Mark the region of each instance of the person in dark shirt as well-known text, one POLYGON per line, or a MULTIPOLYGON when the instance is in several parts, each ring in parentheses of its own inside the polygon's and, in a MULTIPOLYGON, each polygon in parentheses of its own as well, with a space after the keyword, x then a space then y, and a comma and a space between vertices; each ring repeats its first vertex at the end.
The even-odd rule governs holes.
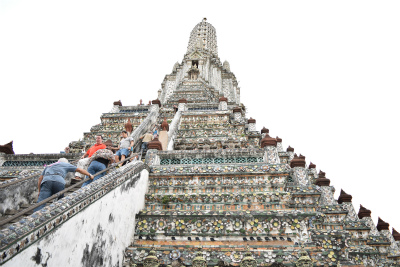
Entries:
MULTIPOLYGON (((64 158, 60 158, 57 162, 46 167, 39 178, 38 183, 38 189, 39 193, 38 198, 38 203, 61 191, 65 189, 65 177, 68 172, 75 172, 75 171, 88 176, 92 179, 95 177, 85 170, 68 163, 68 160, 64 158)), ((35 209, 34 211, 37 211, 43 208, 46 205, 44 204, 35 209)), ((62 194, 59 198, 63 198, 62 194)))

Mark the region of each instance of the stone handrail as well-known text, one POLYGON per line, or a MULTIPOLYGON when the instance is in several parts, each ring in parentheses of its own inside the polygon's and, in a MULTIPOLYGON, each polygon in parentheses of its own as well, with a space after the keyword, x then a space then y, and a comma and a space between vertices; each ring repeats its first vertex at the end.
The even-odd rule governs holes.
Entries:
POLYGON ((170 142, 174 140, 179 128, 182 111, 178 110, 175 115, 169 127, 168 138, 168 146, 167 144, 168 150, 173 150, 172 149, 173 142, 170 142), (171 149, 170 148, 171 145, 171 149))
POLYGON ((100 200, 117 187, 122 187, 118 192, 123 192, 129 187, 134 187, 140 178, 140 173, 145 170, 149 171, 149 167, 141 161, 135 161, 111 172, 100 179, 88 185, 52 204, 28 216, 0 231, 0 253, 5 256, 0 259, 0 265, 9 260, 19 253, 43 239, 49 233, 59 230, 64 223, 72 219, 76 215, 82 211, 83 212, 93 204, 100 200), (29 243, 25 242, 29 238, 29 243))
POLYGON ((159 113, 159 107, 157 104, 153 104, 150 109, 150 112, 144 121, 132 132, 131 136, 135 144, 138 141, 140 137, 148 131, 153 129, 157 121, 157 120, 159 113))

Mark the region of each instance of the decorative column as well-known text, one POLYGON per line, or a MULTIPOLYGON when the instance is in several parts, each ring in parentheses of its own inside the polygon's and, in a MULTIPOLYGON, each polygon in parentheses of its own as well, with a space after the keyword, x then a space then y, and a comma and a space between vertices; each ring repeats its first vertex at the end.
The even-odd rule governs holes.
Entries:
POLYGON ((219 98, 219 110, 227 110, 227 103, 228 99, 225 97, 223 96, 219 98))
POLYGON ((242 120, 242 109, 240 107, 237 107, 233 108, 234 121, 237 122, 241 122, 242 120))
POLYGON ((308 167, 307 172, 308 178, 311 184, 314 184, 316 179, 318 178, 318 175, 316 169, 316 165, 311 162, 310 163, 308 167))
MULTIPOLYGON (((391 244, 388 251, 390 255, 399 255, 399 249, 396 243, 396 241, 392 235, 389 230, 389 223, 388 223, 384 221, 379 217, 378 218, 377 230, 380 232, 380 235, 385 237, 388 238, 391 244)), ((387 252, 385 251, 380 251, 383 252, 387 252)))
POLYGON ((261 138, 264 138, 266 134, 269 134, 269 129, 268 129, 264 127, 261 129, 261 138))
POLYGON ((264 138, 261 141, 261 148, 264 148, 264 162, 265 162, 269 164, 278 164, 281 162, 280 161, 276 147, 277 145, 276 139, 275 138, 271 138, 267 133, 264 138))
POLYGON ((330 179, 326 178, 325 176, 325 172, 320 171, 318 175, 318 179, 315 182, 316 185, 320 187, 322 193, 320 198, 319 205, 319 206, 326 205, 332 205, 336 204, 334 197, 335 188, 330 186, 330 179))
POLYGON ((363 221, 369 226, 371 230, 370 229, 369 235, 376 236, 380 235, 371 217, 371 211, 360 205, 360 208, 358 214, 359 219, 363 221))
POLYGON ((392 235, 399 249, 400 249, 400 233, 398 233, 393 227, 392 230, 392 235))
POLYGON ((289 161, 291 161, 293 159, 294 155, 294 148, 293 148, 289 146, 288 147, 286 151, 288 152, 289 156, 289 161))
POLYGON ((165 117, 164 116, 164 120, 161 125, 161 129, 159 135, 159 141, 161 142, 162 146, 162 150, 167 150, 168 140, 168 136, 169 126, 165 117))
POLYGON ((112 113, 118 113, 119 111, 119 107, 123 106, 122 105, 122 104, 121 100, 117 100, 119 101, 115 101, 113 104, 113 107, 111 111, 109 112, 112 113))
POLYGON ((248 131, 251 132, 255 132, 256 130, 256 120, 251 117, 250 116, 250 120, 249 118, 247 122, 248 124, 248 131))
POLYGON ((279 152, 283 152, 282 142, 282 138, 279 138, 278 136, 276 137, 277 143, 277 151, 279 152))
POLYGON ((343 205, 347 209, 348 213, 345 218, 347 219, 345 220, 356 221, 358 220, 357 215, 352 204, 352 196, 341 190, 340 195, 338 199, 338 203, 343 205))
POLYGON ((159 151, 157 150, 162 150, 162 147, 161 142, 158 141, 158 138, 155 138, 153 141, 149 142, 148 146, 148 150, 146 154, 145 160, 147 165, 150 166, 155 165, 159 165, 160 163, 160 158, 157 152, 159 151), (155 141, 155 144, 154 142, 151 148, 150 145, 150 144, 155 141))
POLYGON ((305 165, 306 165, 305 156, 302 155, 298 156, 295 153, 294 156, 290 163, 290 167, 292 168, 291 172, 292 176, 299 185, 303 186, 307 186, 309 183, 307 175, 306 176, 305 165))
POLYGON ((187 106, 188 101, 184 98, 183 98, 179 100, 178 101, 178 111, 185 111, 187 106))

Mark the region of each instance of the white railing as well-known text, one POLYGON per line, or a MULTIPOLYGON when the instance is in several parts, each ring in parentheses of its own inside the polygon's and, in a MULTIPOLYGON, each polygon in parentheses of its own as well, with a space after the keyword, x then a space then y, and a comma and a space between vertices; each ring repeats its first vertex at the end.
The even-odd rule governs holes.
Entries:
POLYGON ((178 110, 175 115, 169 127, 168 138, 168 144, 167 146, 168 150, 173 150, 173 140, 174 140, 179 128, 182 111, 180 110, 178 110))

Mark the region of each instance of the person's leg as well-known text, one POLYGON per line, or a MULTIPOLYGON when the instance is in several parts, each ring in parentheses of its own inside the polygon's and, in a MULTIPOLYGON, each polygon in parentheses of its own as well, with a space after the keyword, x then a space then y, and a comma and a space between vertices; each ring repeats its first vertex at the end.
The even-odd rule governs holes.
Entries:
MULTIPOLYGON (((125 156, 126 155, 122 154, 121 159, 121 161, 125 160, 125 156)), ((123 164, 119 164, 120 168, 123 164)))
POLYGON ((119 159, 121 155, 121 150, 118 150, 116 153, 115 158, 115 162, 118 163, 119 161, 119 159))
MULTIPOLYGON (((53 195, 65 189, 65 184, 58 182, 54 182, 56 181, 52 182, 52 195, 53 195)), ((59 196, 58 199, 60 199, 64 197, 64 194, 63 194, 59 196)))
MULTIPOLYGON (((129 155, 130 151, 131 150, 126 149, 122 149, 121 152, 122 156, 121 154, 121 161, 125 160, 129 155)), ((123 164, 118 165, 121 167, 123 164)))
MULTIPOLYGON (((44 182, 43 183, 42 181, 41 188, 37 202, 38 203, 46 199, 52 195, 51 190, 51 183, 50 183, 47 181, 44 182)), ((45 204, 42 205, 34 209, 34 213, 35 212, 45 207, 45 204)))
MULTIPOLYGON (((88 169, 88 172, 93 175, 105 169, 106 169, 106 165, 97 161, 93 161, 90 165, 88 169)), ((98 179, 102 177, 107 173, 105 172, 104 172, 100 174, 96 176, 95 176, 93 180, 89 180, 82 185, 82 187, 83 187, 98 179)))
MULTIPOLYGON (((94 175, 96 172, 95 163, 97 163, 97 161, 92 161, 87 170, 91 175, 94 175)), ((83 183, 82 187, 83 187, 91 183, 94 180, 89 179, 89 180, 84 183, 83 183)))
MULTIPOLYGON (((102 163, 96 161, 95 167, 96 169, 96 173, 101 171, 105 169, 106 169, 106 165, 102 163)), ((106 176, 106 172, 104 172, 94 177, 93 181, 94 181, 104 176, 105 174, 106 176)))

